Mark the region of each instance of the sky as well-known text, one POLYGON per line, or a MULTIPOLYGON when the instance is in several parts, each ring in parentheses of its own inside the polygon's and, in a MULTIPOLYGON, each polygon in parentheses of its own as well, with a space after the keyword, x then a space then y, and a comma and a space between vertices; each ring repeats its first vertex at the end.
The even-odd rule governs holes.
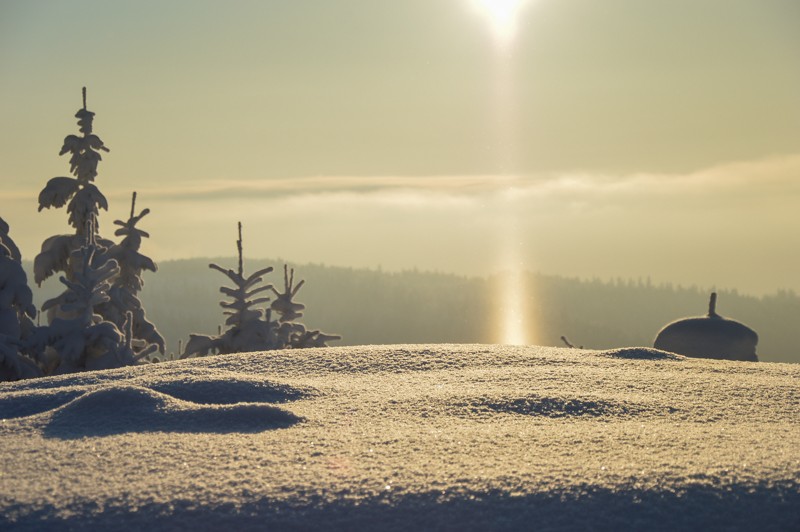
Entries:
POLYGON ((111 210, 100 217, 100 234, 111 236, 112 220, 127 218, 132 190, 138 191, 138 206, 153 211, 139 225, 152 235, 141 250, 157 260, 235 254, 236 221, 243 221, 246 256, 390 270, 413 268, 476 275, 519 269, 586 278, 636 278, 761 294, 800 287, 800 6, 796 0, 521 0, 304 0, 222 1, 0 0, 0 212, 26 259, 33 259, 44 237, 69 231, 65 210, 37 212, 37 194, 51 177, 69 175, 66 157, 57 156, 64 136, 77 132, 74 115, 81 105, 81 86, 88 88, 88 108, 96 113, 95 131, 111 150, 101 162, 96 184, 109 200, 111 210))

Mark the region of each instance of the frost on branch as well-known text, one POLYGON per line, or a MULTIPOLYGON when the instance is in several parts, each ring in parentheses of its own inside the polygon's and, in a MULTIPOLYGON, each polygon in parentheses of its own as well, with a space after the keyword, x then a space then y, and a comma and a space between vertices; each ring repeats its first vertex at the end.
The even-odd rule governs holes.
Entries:
POLYGON ((45 372, 59 374, 88 370, 115 368, 135 363, 133 356, 125 350, 125 339, 115 324, 102 318, 95 310, 98 306, 109 301, 108 291, 112 281, 119 273, 119 266, 115 260, 106 260, 99 264, 95 258, 100 249, 95 238, 95 229, 91 219, 87 224, 84 246, 70 254, 69 268, 73 275, 71 280, 63 276, 59 279, 67 287, 64 293, 44 303, 42 310, 57 309, 56 316, 48 326, 41 327, 37 333, 39 346, 45 353, 45 372))
POLYGON ((33 358, 29 358, 28 342, 35 329, 32 319, 36 316, 36 310, 32 302, 32 293, 28 285, 26 275, 20 262, 19 250, 8 235, 9 227, 0 217, 0 381, 40 376, 41 372, 33 358))
MULTIPOLYGON (((70 269, 70 257, 73 252, 81 248, 86 236, 82 234, 75 234, 71 235, 57 235, 50 237, 43 242, 40 253, 34 259, 34 280, 40 287, 42 282, 56 273, 62 271, 70 279, 74 274, 70 269)), ((97 236, 95 240, 99 251, 97 259, 104 257, 105 251, 113 246, 114 242, 97 236)))
POLYGON ((123 329, 124 339, 119 358, 125 360, 132 360, 137 363, 150 362, 157 362, 161 360, 154 355, 159 351, 160 347, 157 343, 148 343, 147 341, 134 337, 134 317, 132 311, 126 312, 126 319, 123 329))
POLYGON ((118 276, 114 279, 109 291, 110 300, 99 307, 99 313, 106 319, 124 328, 130 326, 132 338, 145 343, 145 345, 155 344, 161 353, 165 353, 165 341, 154 325, 146 317, 144 309, 138 295, 144 285, 142 275, 145 270, 153 272, 158 271, 154 261, 139 251, 143 238, 150 238, 148 233, 136 227, 137 223, 151 211, 144 209, 137 216, 135 209, 137 193, 133 192, 130 218, 125 222, 115 219, 114 224, 121 227, 115 231, 115 236, 123 236, 122 241, 109 249, 107 254, 110 259, 116 260, 120 268, 118 276))

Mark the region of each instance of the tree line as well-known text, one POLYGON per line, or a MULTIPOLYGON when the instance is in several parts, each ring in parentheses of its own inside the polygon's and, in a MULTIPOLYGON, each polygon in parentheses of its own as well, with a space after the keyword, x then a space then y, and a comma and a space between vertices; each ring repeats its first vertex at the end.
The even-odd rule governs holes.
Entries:
MULTIPOLYGON (((306 319, 325 330, 335 330, 344 338, 332 345, 407 343, 495 343, 499 341, 496 318, 504 301, 496 299, 501 276, 470 277, 434 272, 410 271, 395 272, 327 266, 320 264, 288 265, 302 270, 314 282, 303 289, 306 319)), ((652 283, 645 279, 586 280, 534 273, 527 273, 527 323, 533 333, 530 341, 541 345, 564 346, 561 336, 566 336, 572 343, 594 350, 626 346, 651 346, 658 331, 669 322, 685 317, 705 314, 711 289, 652 283)), ((219 294, 216 276, 206 265, 211 261, 234 263, 236 258, 214 259, 197 258, 162 262, 157 275, 149 275, 141 296, 150 316, 166 339, 170 350, 178 351, 178 342, 196 330, 216 330, 222 323, 216 304, 219 294)), ((796 325, 800 320, 800 296, 791 291, 781 291, 762 297, 748 296, 735 291, 717 290, 719 294, 719 313, 747 324, 759 333, 758 353, 761 361, 800 362, 800 349, 795 338, 796 325)), ((286 261, 275 259, 257 262, 278 263, 286 261)))

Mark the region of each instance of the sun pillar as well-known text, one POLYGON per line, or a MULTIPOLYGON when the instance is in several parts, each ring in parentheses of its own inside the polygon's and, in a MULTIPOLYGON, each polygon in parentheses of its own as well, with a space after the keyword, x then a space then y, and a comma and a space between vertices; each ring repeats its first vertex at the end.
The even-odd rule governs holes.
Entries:
POLYGON ((503 192, 497 223, 498 244, 496 269, 499 273, 493 291, 493 305, 495 309, 494 341, 498 343, 517 345, 532 343, 535 337, 528 305, 531 295, 531 288, 527 282, 524 240, 517 211, 518 195, 514 185, 517 178, 516 171, 519 165, 518 102, 516 90, 514 62, 515 40, 518 29, 518 15, 528 2, 527 0, 473 0, 474 8, 487 19, 491 33, 494 55, 494 71, 492 79, 491 123, 494 148, 495 165, 509 184, 503 192))

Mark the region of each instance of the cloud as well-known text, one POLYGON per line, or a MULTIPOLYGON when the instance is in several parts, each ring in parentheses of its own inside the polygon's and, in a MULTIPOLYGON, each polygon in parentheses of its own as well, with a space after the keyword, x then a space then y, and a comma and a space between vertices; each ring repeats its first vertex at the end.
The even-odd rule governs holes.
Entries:
POLYGON ((436 195, 453 195, 470 196, 490 190, 511 186, 520 180, 514 177, 478 175, 480 176, 381 176, 371 177, 349 176, 326 176, 255 180, 220 180, 200 182, 182 182, 165 187, 141 189, 140 193, 158 201, 168 200, 172 201, 213 200, 221 198, 233 199, 237 198, 246 199, 259 198, 266 199, 296 196, 327 195, 376 195, 386 192, 396 193, 400 192, 436 195))
MULTIPOLYGON (((521 175, 417 176, 324 176, 246 181, 242 180, 186 181, 162 187, 141 188, 139 195, 148 201, 217 201, 225 199, 260 200, 319 197, 340 201, 351 201, 359 197, 365 197, 373 202, 387 201, 411 205, 450 198, 454 204, 472 203, 492 198, 506 201, 536 199, 612 199, 618 201, 633 197, 650 196, 681 198, 713 195, 726 196, 768 196, 800 193, 800 154, 753 161, 727 163, 683 174, 643 173, 620 175, 586 172, 572 172, 556 174, 521 175)), ((111 192, 110 197, 129 196, 129 191, 111 192)), ((13 193, 16 199, 21 193, 13 193)))
MULTIPOLYGON (((468 205, 489 200, 504 201, 546 199, 584 200, 601 199, 618 202, 634 197, 651 196, 682 198, 715 195, 722 197, 792 195, 800 193, 800 153, 759 160, 727 163, 682 174, 644 172, 624 175, 589 172, 570 172, 529 175, 403 176, 320 176, 293 178, 274 178, 259 180, 218 180, 173 182, 164 186, 137 188, 142 201, 163 202, 214 202, 224 200, 287 200, 300 198, 344 202, 358 201, 361 197, 373 202, 410 206, 430 203, 458 205, 468 205)), ((0 198, 11 201, 29 200, 38 196, 38 190, 5 190, 0 193, 0 198)), ((116 190, 105 184, 102 189, 110 199, 121 200, 130 198, 130 190, 116 190)))

